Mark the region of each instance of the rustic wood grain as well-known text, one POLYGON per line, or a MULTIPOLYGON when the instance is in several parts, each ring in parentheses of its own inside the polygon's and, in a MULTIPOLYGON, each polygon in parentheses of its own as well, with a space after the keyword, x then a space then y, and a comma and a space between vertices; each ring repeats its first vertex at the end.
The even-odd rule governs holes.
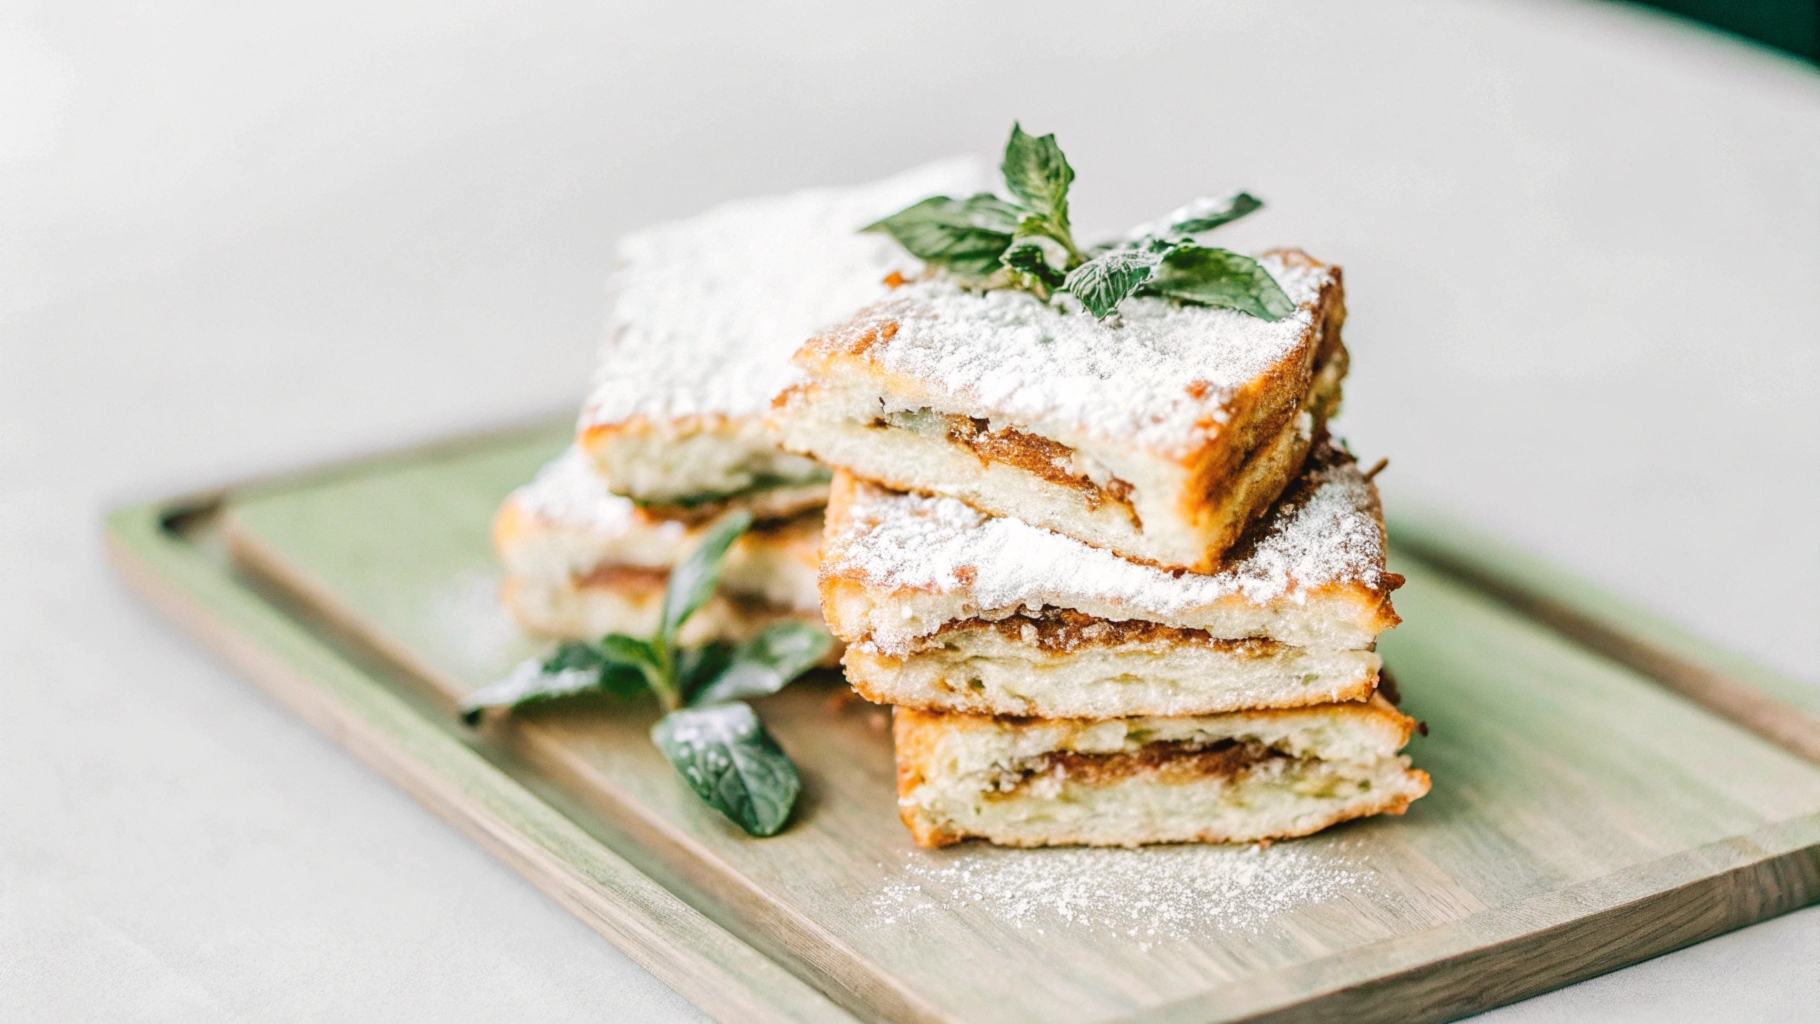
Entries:
MULTIPOLYGON (((915 1020, 1446 1020, 1598 973, 1820 899, 1820 770, 1793 753, 1801 742, 1737 724, 1697 703, 1708 693, 1648 676, 1657 665, 1533 616, 1478 576, 1403 557, 1398 607, 1407 621, 1381 644, 1403 687, 1406 709, 1432 728, 1410 748, 1436 787, 1403 818, 1360 822, 1250 856, 1305 857, 1353 872, 1358 886, 1234 928, 1214 919, 1187 934, 1112 936, 1089 920, 1021 920, 987 904, 933 891, 937 906, 909 916, 882 911, 883 896, 951 869, 989 872, 1007 856, 1068 865, 1050 852, 1002 851, 970 844, 942 851, 916 851, 895 816, 889 743, 880 709, 841 700, 836 679, 805 680, 759 708, 804 772, 806 794, 792 828, 773 840, 750 840, 690 795, 647 741, 652 707, 588 699, 491 722, 480 736, 462 732, 451 711, 463 693, 494 678, 535 646, 511 628, 491 598, 498 579, 485 528, 500 498, 562 444, 562 430, 481 441, 263 484, 231 495, 221 525, 239 566, 265 586, 184 614, 254 675, 573 906, 591 906, 608 938, 662 964, 664 915, 642 918, 597 892, 602 862, 637 876, 633 890, 675 902, 686 927, 677 942, 685 954, 721 940, 864 1019, 915 1020), (488 786, 533 786, 574 820, 522 790, 522 803, 474 805, 474 783, 448 783, 458 752, 495 773, 488 786), (515 779, 462 744, 510 750, 515 779), (265 653, 279 633, 311 657, 301 664, 265 653), (349 725, 384 703, 391 732, 349 725), (562 851, 528 839, 567 824, 562 851), (332 663, 349 680, 328 688, 318 678, 332 663), (362 658, 398 671, 357 674, 362 658)), ((685 958, 659 974, 726 1019, 755 1019, 728 988, 757 987, 752 1004, 774 1008, 802 994, 753 966, 677 983, 685 958)), ((180 604, 194 588, 235 586, 197 553, 192 573, 141 566, 140 584, 180 604)), ((1663 646, 1658 623, 1636 642, 1699 665, 1700 648, 1663 646)), ((149 540, 144 534, 116 542, 129 566, 149 540)), ((1585 616, 1560 580, 1547 599, 1585 616)), ((1416 531, 1429 555, 1446 550, 1444 534, 1416 531)), ((1132 859, 1204 854, 1180 850, 1119 853, 1132 859)), ((1210 866, 1236 851, 1205 850, 1210 866)))
POLYGON ((850 1021, 853 1017, 640 872, 612 850, 398 697, 389 684, 369 674, 240 584, 191 544, 166 529, 167 506, 127 508, 109 517, 107 539, 109 558, 131 588, 278 700, 494 854, 708 1014, 725 1021, 850 1021))
POLYGON ((1820 689, 1791 680, 1694 637, 1632 601, 1596 587, 1446 515, 1415 506, 1392 522, 1393 541, 1404 550, 1581 644, 1626 665, 1691 700, 1814 763, 1820 764, 1820 689))

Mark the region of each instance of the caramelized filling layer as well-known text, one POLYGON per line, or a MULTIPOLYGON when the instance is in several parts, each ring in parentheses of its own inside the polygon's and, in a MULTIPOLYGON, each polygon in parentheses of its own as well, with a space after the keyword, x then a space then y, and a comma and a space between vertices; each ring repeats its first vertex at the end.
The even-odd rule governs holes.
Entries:
POLYGON ((1110 476, 1103 485, 1075 469, 1077 454, 1073 449, 1050 439, 1009 427, 994 431, 987 419, 923 411, 873 419, 873 427, 895 426, 926 434, 935 433, 937 426, 947 440, 967 449, 983 462, 996 462, 1026 471, 1050 483, 1075 489, 1084 495, 1091 511, 1110 503, 1122 508, 1135 524, 1139 521, 1130 499, 1132 484, 1110 476))
POLYGON ((1271 657, 1283 648, 1280 642, 1265 638, 1230 639, 1213 637, 1205 630, 1175 627, 1143 620, 1107 620, 1070 609, 1048 609, 1038 615, 1024 613, 1001 620, 972 619, 958 620, 943 625, 934 637, 964 630, 992 630, 1005 638, 1052 652, 1066 653, 1089 648, 1160 642, 1210 647, 1241 657, 1271 657))
POLYGON ((578 588, 602 587, 628 591, 649 589, 662 590, 667 581, 668 572, 662 569, 617 565, 600 566, 587 574, 574 576, 571 582, 578 588))
POLYGON ((1014 795, 1049 778, 1089 786, 1101 786, 1143 775, 1160 784, 1179 784, 1211 778, 1232 778, 1275 759, 1286 759, 1290 756, 1255 741, 1226 740, 1204 747, 1174 742, 1149 743, 1132 752, 1090 753, 1059 751, 1044 754, 1001 774, 993 786, 997 794, 1014 795))

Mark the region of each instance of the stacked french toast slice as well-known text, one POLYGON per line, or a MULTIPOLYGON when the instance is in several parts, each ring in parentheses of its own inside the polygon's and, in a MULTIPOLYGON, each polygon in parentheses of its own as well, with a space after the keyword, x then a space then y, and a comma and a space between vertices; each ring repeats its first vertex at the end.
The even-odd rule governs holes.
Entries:
POLYGON ((1346 369, 1341 271, 1292 249, 1257 257, 1294 307, 1278 318, 1138 296, 1107 318, 1024 290, 966 288, 938 274, 913 281, 802 347, 794 359, 804 378, 780 396, 774 417, 785 448, 835 468, 821 571, 821 604, 855 689, 894 707, 900 814, 920 844, 940 845, 971 837, 1014 846, 1266 840, 1307 834, 1348 818, 1403 811, 1429 784, 1400 751, 1417 725, 1378 694, 1377 634, 1396 624, 1379 499, 1371 479, 1327 433, 1346 369))
MULTIPOLYGON (((838 658, 859 695, 893 707, 899 813, 918 843, 937 846, 973 837, 1011 846, 1260 841, 1308 834, 1343 820, 1404 810, 1430 783, 1401 751, 1418 725, 1382 696, 1378 635, 1397 624, 1379 497, 1371 477, 1329 433, 1348 366, 1342 272, 1296 249, 1244 255, 1201 245, 1199 235, 1261 206, 1249 195, 1199 201, 1127 237, 1084 250, 1073 242, 1065 194, 1073 175, 1052 139, 1013 132, 996 195, 973 160, 937 163, 870 185, 738 202, 627 237, 611 279, 606 345, 571 448, 508 499, 494 520, 507 608, 528 631, 572 643, 496 685, 475 708, 567 693, 636 667, 670 711, 652 735, 681 750, 672 717, 720 715, 759 760, 785 757, 731 698, 771 691, 819 657, 838 658), (703 685, 690 674, 733 647, 752 663, 703 685), (786 674, 783 642, 815 643, 786 674), (824 621, 838 645, 792 621, 824 621), (746 679, 764 665, 766 688, 746 679)), ((756 776, 731 789, 690 778, 698 792, 758 836, 783 827, 796 789, 756 776)))

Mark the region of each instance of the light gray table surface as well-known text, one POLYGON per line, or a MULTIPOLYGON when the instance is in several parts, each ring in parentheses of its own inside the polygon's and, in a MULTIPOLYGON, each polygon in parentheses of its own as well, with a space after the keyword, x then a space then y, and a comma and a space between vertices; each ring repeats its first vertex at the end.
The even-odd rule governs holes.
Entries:
MULTIPOLYGON (((98 529, 104 508, 161 493, 575 406, 590 366, 612 238, 726 197, 869 178, 941 153, 995 150, 1013 118, 1058 135, 1080 174, 1074 206, 1087 235, 1119 229, 1205 191, 1247 186, 1272 206, 1228 234, 1229 245, 1294 242, 1347 268, 1353 369, 1342 428, 1364 456, 1391 455, 1388 479, 1801 678, 1820 684, 1820 75, 1803 65, 1630 8, 1572 3, 951 4, 739 6, 388 2, 0 4, 0 680, 0 1020, 683 1020, 697 1011, 490 857, 242 681, 133 600, 102 563, 98 529)), ((1503 1010, 1491 1020, 1809 1020, 1820 1001, 1820 909, 1811 909, 1503 1010)))

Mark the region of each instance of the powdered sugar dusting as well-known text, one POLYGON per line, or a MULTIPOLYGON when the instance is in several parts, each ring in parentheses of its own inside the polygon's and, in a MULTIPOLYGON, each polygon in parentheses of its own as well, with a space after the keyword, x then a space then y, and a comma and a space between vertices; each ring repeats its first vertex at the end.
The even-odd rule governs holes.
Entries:
POLYGON ((883 371, 914 380, 921 401, 943 411, 1010 419, 1064 439, 1072 433, 1169 452, 1184 451, 1217 432, 1228 417, 1227 406, 1233 395, 1275 366, 1306 352, 1321 288, 1334 278, 1332 269, 1305 259, 1270 256, 1261 260, 1299 309, 1276 323, 1230 310, 1178 305, 1159 299, 1128 299, 1114 323, 1101 322, 1067 299, 1049 303, 1021 290, 969 291, 939 277, 901 289, 819 343, 819 347, 860 350, 883 371))
POLYGON ((619 266, 610 279, 607 336, 581 425, 618 422, 634 416, 755 415, 795 378, 788 358, 802 342, 887 292, 883 280, 890 272, 918 273, 921 265, 885 235, 857 233, 863 226, 934 193, 971 193, 981 181, 983 170, 971 157, 933 163, 867 186, 805 190, 781 196, 729 203, 692 218, 628 235, 619 245, 619 266))
MULTIPOLYGON (((629 499, 611 492, 586 453, 572 445, 559 457, 542 467, 532 482, 516 490, 512 498, 528 513, 549 523, 615 536, 628 529, 637 513, 636 505, 629 499)), ((679 535, 685 528, 679 522, 675 527, 679 535)))
POLYGON ((1292 842, 1263 847, 1201 846, 1154 847, 1140 850, 1087 848, 1022 850, 970 848, 960 853, 912 852, 871 902, 878 925, 889 926, 944 914, 981 914, 1018 929, 1036 932, 1065 931, 1132 941, 1144 949, 1157 942, 1188 941, 1214 933, 1256 934, 1284 915, 1354 894, 1370 896, 1379 888, 1377 875, 1342 844, 1312 845, 1292 842))
POLYGON ((1257 606, 1302 599, 1310 590, 1353 583, 1375 588, 1384 584, 1385 543, 1376 490, 1345 453, 1324 444, 1311 453, 1306 470, 1267 517, 1255 526, 1220 570, 1212 574, 1180 574, 1137 563, 1013 518, 988 516, 954 499, 896 493, 861 483, 849 514, 826 544, 823 572, 859 576, 872 586, 942 593, 968 591, 970 604, 982 611, 1080 607, 1084 602, 1120 606, 1132 617, 1170 623, 1186 613, 1235 596, 1257 606))

